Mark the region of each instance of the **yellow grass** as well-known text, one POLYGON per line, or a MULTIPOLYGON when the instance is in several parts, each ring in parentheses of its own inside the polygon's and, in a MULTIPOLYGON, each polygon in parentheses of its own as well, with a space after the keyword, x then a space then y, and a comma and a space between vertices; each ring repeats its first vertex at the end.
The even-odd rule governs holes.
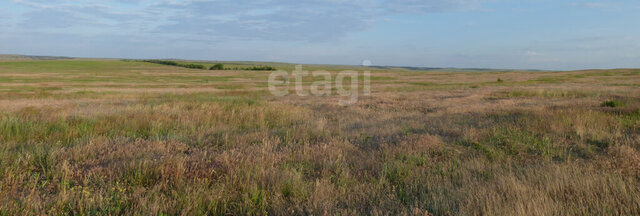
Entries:
MULTIPOLYGON (((371 96, 361 96, 353 106, 338 106, 341 96, 272 96, 267 89, 268 72, 198 70, 136 62, 109 60, 60 60, 44 61, 23 60, 0 62, 0 215, 30 214, 153 215, 163 214, 336 215, 631 215, 640 213, 640 70, 625 69, 601 71, 545 72, 519 71, 445 71, 372 70, 371 96), (605 101, 619 101, 616 106, 602 106, 605 101)), ((335 76, 337 67, 327 67, 335 76)))

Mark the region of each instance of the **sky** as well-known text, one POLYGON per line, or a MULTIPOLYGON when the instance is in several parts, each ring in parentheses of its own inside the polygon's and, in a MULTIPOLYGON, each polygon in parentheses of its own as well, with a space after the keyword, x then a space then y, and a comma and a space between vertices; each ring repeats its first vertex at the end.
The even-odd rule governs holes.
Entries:
POLYGON ((640 68, 640 1, 632 0, 377 0, 104 0, 0 0, 0 53, 13 54, 111 58, 171 58, 201 60, 223 60, 272 61, 296 63, 357 65, 369 60, 374 65, 438 67, 566 70, 601 68, 640 68))

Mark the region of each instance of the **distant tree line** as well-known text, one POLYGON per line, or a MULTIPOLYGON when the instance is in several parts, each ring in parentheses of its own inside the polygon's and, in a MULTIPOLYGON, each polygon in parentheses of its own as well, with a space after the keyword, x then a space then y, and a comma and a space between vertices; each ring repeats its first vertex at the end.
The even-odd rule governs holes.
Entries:
POLYGON ((219 63, 210 67, 210 70, 242 70, 261 71, 273 71, 278 70, 274 67, 270 66, 255 66, 243 68, 240 67, 226 68, 225 67, 223 64, 219 63))
POLYGON ((185 64, 179 63, 174 61, 164 60, 143 60, 143 62, 145 62, 159 64, 182 67, 194 69, 205 69, 207 68, 203 65, 199 64, 191 64, 193 63, 185 64))
POLYGON ((278 70, 274 67, 270 66, 255 66, 243 68, 239 67, 227 68, 225 68, 223 64, 216 64, 209 69, 214 70, 241 70, 260 71, 273 71, 278 70))
POLYGON ((206 67, 204 65, 196 64, 180 64, 177 66, 186 67, 184 68, 199 69, 206 70, 206 67))
POLYGON ((159 64, 175 66, 177 66, 180 64, 178 63, 173 61, 163 60, 141 60, 144 62, 159 64))
MULTIPOLYGON (((204 65, 191 63, 187 64, 179 63, 174 61, 166 60, 141 60, 144 62, 159 64, 189 68, 194 69, 201 69, 205 70, 207 69, 204 65)), ((240 68, 236 67, 232 68, 225 68, 224 64, 218 63, 209 68, 209 70, 240 70, 263 71, 275 71, 276 69, 275 67, 269 66, 255 66, 244 68, 240 68)))
POLYGON ((271 66, 254 66, 252 67, 248 68, 245 70, 261 71, 274 71, 277 69, 271 66))
POLYGON ((219 63, 217 64, 216 64, 211 67, 210 66, 210 70, 224 70, 224 65, 219 63))

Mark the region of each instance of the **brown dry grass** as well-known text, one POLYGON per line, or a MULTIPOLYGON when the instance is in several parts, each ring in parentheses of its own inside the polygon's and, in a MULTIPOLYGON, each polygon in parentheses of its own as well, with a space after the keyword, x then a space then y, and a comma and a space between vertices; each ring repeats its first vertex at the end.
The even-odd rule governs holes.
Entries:
POLYGON ((640 90, 632 84, 640 83, 640 74, 635 70, 555 72, 448 72, 374 71, 372 80, 373 95, 361 97, 355 105, 344 107, 338 105, 339 96, 313 97, 288 96, 276 98, 265 92, 266 73, 250 74, 240 71, 201 71, 132 62, 46 62, 0 63, 0 73, 5 77, 23 77, 29 80, 1 80, 0 123, 0 214, 89 214, 112 215, 162 214, 183 215, 203 214, 352 215, 640 215, 640 90), (66 67, 112 79, 108 82, 72 73, 66 67), (602 102, 617 100, 624 106, 605 107, 602 102), (202 84, 203 77, 226 77, 202 84), (30 76, 12 76, 32 72, 30 76))

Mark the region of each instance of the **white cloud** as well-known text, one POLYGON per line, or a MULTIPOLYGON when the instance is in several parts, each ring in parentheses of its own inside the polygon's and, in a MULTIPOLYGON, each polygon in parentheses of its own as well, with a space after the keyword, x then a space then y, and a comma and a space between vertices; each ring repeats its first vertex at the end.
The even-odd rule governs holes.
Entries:
POLYGON ((192 1, 183 3, 158 5, 158 7, 176 11, 183 11, 187 13, 175 13, 168 19, 169 23, 157 29, 161 32, 183 33, 189 35, 215 35, 225 37, 252 39, 283 40, 296 40, 319 41, 338 38, 350 32, 364 30, 370 25, 371 21, 376 19, 377 14, 375 5, 370 1, 273 1, 268 0, 239 2, 232 0, 221 0, 217 1, 192 1))
POLYGON ((480 0, 333 0, 326 1, 316 0, 197 0, 175 1, 168 0, 156 1, 139 0, 135 1, 113 0, 88 0, 82 1, 56 0, 14 0, 14 2, 33 8, 31 12, 22 15, 25 21, 24 25, 33 29, 69 28, 76 27, 88 28, 95 32, 124 32, 174 35, 193 40, 223 38, 292 41, 326 41, 340 38, 350 33, 365 30, 375 21, 385 19, 389 13, 426 13, 463 10, 477 6, 480 0))
POLYGON ((592 9, 596 10, 600 10, 610 12, 631 11, 635 11, 640 8, 637 4, 637 1, 633 0, 604 1, 600 0, 599 1, 589 0, 584 0, 582 1, 577 1, 568 3, 568 5, 572 7, 592 9))
POLYGON ((481 1, 479 0, 386 0, 383 5, 383 9, 389 12, 398 13, 430 13, 439 12, 460 11, 472 9, 476 8, 480 5, 481 1))
POLYGON ((527 56, 539 56, 540 54, 538 52, 532 51, 526 51, 525 54, 527 56))
POLYGON ((598 9, 603 9, 610 8, 618 6, 618 4, 617 3, 607 2, 572 2, 568 4, 571 6, 578 7, 582 7, 598 9))

